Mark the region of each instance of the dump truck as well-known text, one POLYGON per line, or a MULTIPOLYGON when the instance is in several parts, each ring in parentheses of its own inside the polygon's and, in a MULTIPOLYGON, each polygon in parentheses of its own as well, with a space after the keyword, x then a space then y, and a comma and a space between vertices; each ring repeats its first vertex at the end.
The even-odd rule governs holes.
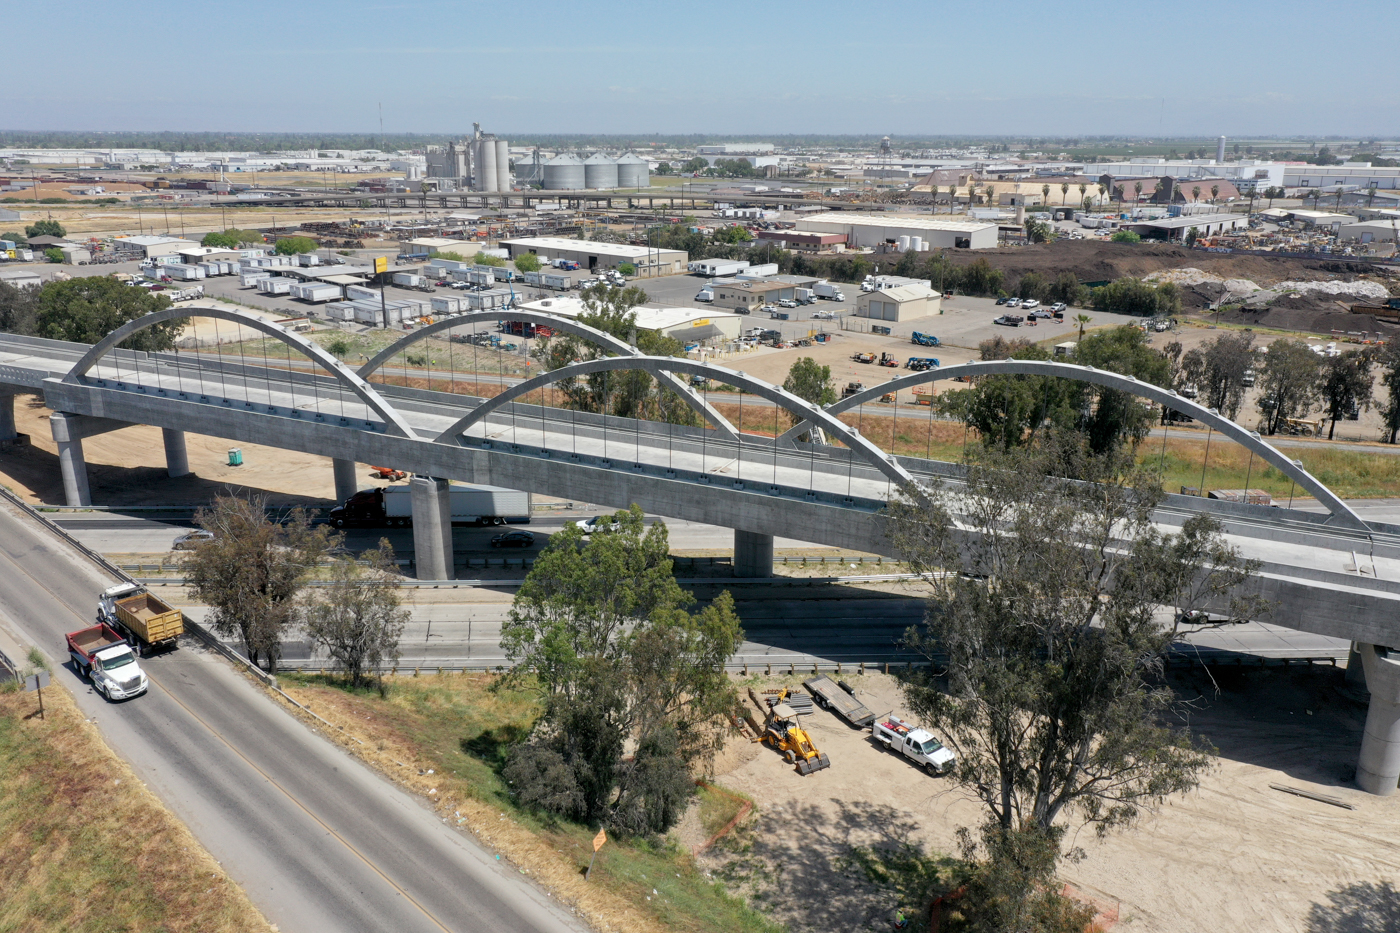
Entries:
POLYGON ((142 653, 154 649, 176 646, 180 635, 184 633, 184 617, 180 610, 170 607, 140 584, 129 582, 111 586, 102 592, 98 605, 97 621, 118 631, 142 653))
POLYGON ((794 764, 797 773, 804 775, 830 767, 830 761, 827 755, 817 750, 809 735, 799 724, 798 713, 788 703, 779 703, 769 709, 765 723, 762 741, 782 754, 788 762, 794 764))
POLYGON ((835 713, 852 725, 861 728, 868 726, 876 719, 876 715, 855 698, 851 689, 843 682, 834 682, 824 674, 803 681, 804 686, 811 692, 816 704, 822 708, 835 713))
POLYGON ((883 721, 874 721, 871 726, 874 739, 885 746, 893 753, 899 754, 915 762, 930 774, 941 775, 950 772, 956 763, 956 756, 928 731, 903 721, 896 717, 892 716, 883 721))
POLYGON ((136 654, 124 636, 110 625, 99 625, 66 634, 66 640, 70 656, 78 673, 90 680, 95 690, 111 701, 128 699, 144 693, 148 688, 148 679, 139 666, 136 654))

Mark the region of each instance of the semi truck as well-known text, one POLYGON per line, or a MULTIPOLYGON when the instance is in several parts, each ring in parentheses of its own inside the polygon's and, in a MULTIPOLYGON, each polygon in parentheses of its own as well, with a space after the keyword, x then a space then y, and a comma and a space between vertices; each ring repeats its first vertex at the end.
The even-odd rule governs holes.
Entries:
POLYGON ((175 647, 184 629, 184 617, 180 610, 170 607, 143 586, 132 581, 115 585, 103 591, 98 602, 97 621, 119 632, 141 652, 168 647, 175 647))
POLYGON ((813 290, 818 298, 843 302, 846 300, 844 294, 839 286, 826 282, 816 282, 814 286, 813 290))
MULTIPOLYGON (((528 523, 531 517, 532 497, 530 493, 501 487, 453 484, 450 490, 452 522, 458 524, 500 525, 508 523, 528 523)), ((391 486, 361 490, 330 510, 329 521, 335 527, 358 526, 381 527, 409 527, 412 523, 411 490, 406 486, 391 486)))
POLYGON ((128 699, 144 693, 148 688, 148 679, 140 667, 135 653, 122 635, 105 623, 66 634, 66 640, 70 656, 78 673, 90 680, 95 690, 111 701, 128 699))
POLYGON ((956 763, 956 756, 949 750, 930 732, 891 716, 884 721, 876 720, 871 725, 873 738, 888 748, 892 753, 899 754, 913 761, 929 773, 940 775, 948 773, 956 763))

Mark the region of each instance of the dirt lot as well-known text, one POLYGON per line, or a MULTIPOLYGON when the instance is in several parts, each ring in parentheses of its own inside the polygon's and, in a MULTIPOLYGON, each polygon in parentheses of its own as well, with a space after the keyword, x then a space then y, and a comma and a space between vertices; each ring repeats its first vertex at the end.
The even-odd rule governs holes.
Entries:
MULTIPOLYGON (((1383 927, 1344 925, 1329 899, 1346 900, 1368 884, 1385 884, 1400 875, 1400 797, 1377 798, 1351 784, 1366 708, 1347 693, 1340 668, 1213 669, 1219 692, 1200 668, 1172 675, 1179 696, 1196 702, 1190 726, 1219 749, 1217 765, 1195 793, 1173 800, 1134 828, 1098 841, 1090 830, 1071 834, 1069 842, 1086 850, 1083 861, 1063 864, 1061 877, 1121 912, 1116 929, 1186 933, 1208 930, 1369 930, 1383 927), (1321 792, 1355 805, 1350 811, 1271 790, 1271 783, 1321 792)), ((933 778, 872 745, 868 732, 851 728, 831 714, 817 710, 807 723, 815 743, 832 758, 831 768, 802 778, 773 751, 745 739, 732 741, 721 761, 718 783, 754 797, 758 815, 734 840, 750 847, 740 854, 721 845, 702 856, 702 864, 716 873, 728 865, 753 881, 754 889, 792 931, 883 929, 894 902, 843 863, 854 845, 893 848, 906 839, 943 853, 955 852, 955 830, 980 821, 980 804, 942 778, 933 778)), ((846 676, 867 706, 879 714, 904 711, 896 682, 887 675, 846 676)), ((1390 923, 1400 919, 1400 903, 1390 902, 1390 923)))

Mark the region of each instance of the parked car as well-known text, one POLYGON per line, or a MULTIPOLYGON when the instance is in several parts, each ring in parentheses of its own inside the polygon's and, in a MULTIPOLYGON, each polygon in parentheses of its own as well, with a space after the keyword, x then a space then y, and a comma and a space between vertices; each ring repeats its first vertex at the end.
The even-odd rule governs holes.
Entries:
POLYGON ((618 531, 620 528, 620 523, 607 521, 604 516, 596 516, 576 522, 576 524, 585 534, 593 534, 600 530, 609 531, 618 531))
POLYGON ((191 550, 202 543, 214 540, 215 536, 212 532, 200 529, 195 529, 179 536, 173 542, 171 546, 173 550, 191 550))
POLYGON ((1006 296, 1001 296, 996 299, 996 305, 1001 306, 1007 304, 1010 299, 1006 296))
POLYGON ((1067 305, 1062 302, 1056 302, 1050 307, 1050 311, 1058 315, 1062 315, 1067 309, 1067 305))
POLYGON ((1021 307, 1021 299, 1013 297, 1008 299, 1006 302, 1006 307, 1011 308, 1017 308, 1021 307))
POLYGON ((531 532, 520 530, 513 530, 493 537, 490 542, 492 547, 520 547, 527 548, 534 546, 534 536, 531 532))
POLYGON ((815 320, 828 320, 833 319, 836 317, 831 311, 820 310, 812 313, 811 318, 815 320))
POLYGON ((1023 300, 1020 306, 1024 309, 1032 309, 1040 307, 1040 302, 1035 299, 1031 298, 1023 300))
POLYGON ((798 302, 792 299, 781 299, 778 303, 779 308, 798 308, 798 302))

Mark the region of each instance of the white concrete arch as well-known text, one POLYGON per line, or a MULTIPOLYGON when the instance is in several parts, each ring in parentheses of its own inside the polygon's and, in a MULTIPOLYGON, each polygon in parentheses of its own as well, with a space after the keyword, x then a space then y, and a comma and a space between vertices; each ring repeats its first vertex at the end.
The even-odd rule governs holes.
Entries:
POLYGON ((110 351, 132 334, 160 323, 180 318, 205 317, 226 320, 272 336, 302 353, 317 364, 382 418, 390 434, 412 438, 418 436, 397 411, 363 379, 318 345, 274 323, 241 311, 212 307, 182 306, 163 309, 133 320, 114 331, 92 346, 64 377, 63 382, 76 385, 110 351))
MULTIPOLYGON (((484 311, 459 313, 435 320, 433 324, 427 325, 407 334, 382 350, 357 370, 358 375, 366 380, 394 356, 420 340, 444 330, 480 322, 520 321, 544 326, 576 336, 623 356, 640 356, 637 348, 607 333, 571 319, 523 309, 493 309, 484 311)), ((720 433, 732 440, 738 437, 737 431, 729 421, 689 387, 668 372, 657 377, 662 381, 699 415, 712 423, 720 433)))
POLYGON ((829 413, 780 388, 726 367, 671 357, 632 356, 608 358, 574 364, 539 376, 517 385, 477 407, 435 438, 436 442, 452 442, 473 425, 515 399, 562 379, 611 371, 644 371, 656 376, 660 373, 675 372, 702 376, 745 389, 802 418, 813 421, 895 482, 899 483, 912 482, 912 476, 893 458, 829 413))
MULTIPOLYGON (((914 386, 961 376, 970 377, 1014 374, 1062 377, 1104 386, 1147 398, 1188 415, 1241 444, 1289 477, 1326 507, 1334 518, 1345 524, 1366 529, 1366 523, 1317 478, 1251 431, 1212 410, 1181 396, 1174 391, 1124 375, 1083 365, 1057 362, 1012 359, 969 363, 908 374, 854 394, 825 407, 825 411, 834 416, 873 399, 914 386)), ((802 422, 786 432, 779 439, 790 441, 810 429, 802 422)))

